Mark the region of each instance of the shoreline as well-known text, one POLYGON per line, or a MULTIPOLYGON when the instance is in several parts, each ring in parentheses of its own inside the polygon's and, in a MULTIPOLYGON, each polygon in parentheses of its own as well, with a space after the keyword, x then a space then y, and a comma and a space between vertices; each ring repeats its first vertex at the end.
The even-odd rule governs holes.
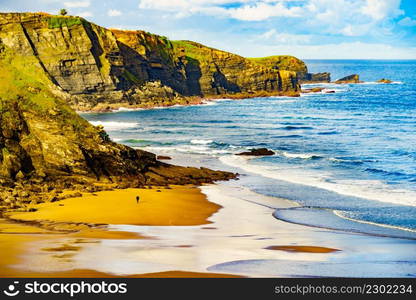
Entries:
POLYGON ((402 81, 393 81, 390 83, 383 83, 375 81, 363 82, 353 83, 355 82, 338 83, 334 82, 309 81, 301 83, 301 89, 298 91, 283 91, 269 92, 265 91, 249 92, 230 94, 225 94, 202 96, 182 96, 170 103, 159 103, 149 104, 145 103, 141 104, 117 103, 98 103, 95 107, 88 108, 81 106, 72 106, 78 114, 97 113, 105 113, 129 111, 170 108, 180 106, 186 106, 209 105, 210 101, 223 100, 237 100, 266 97, 300 97, 306 94, 327 94, 337 92, 332 90, 328 91, 309 89, 303 90, 302 86, 306 87, 311 86, 321 85, 323 86, 328 85, 335 88, 339 86, 354 84, 355 85, 378 84, 402 84, 402 81))
MULTIPOLYGON (((389 268, 383 274, 401 276, 410 269, 400 265, 400 261, 411 258, 416 248, 414 241, 371 236, 330 230, 289 223, 273 218, 273 213, 276 208, 289 208, 297 205, 289 200, 261 195, 244 188, 222 184, 200 186, 199 188, 181 187, 199 190, 206 203, 214 203, 218 209, 198 225, 176 226, 154 225, 110 225, 98 228, 99 232, 90 236, 83 236, 82 232, 62 234, 14 234, 0 233, 0 240, 13 236, 12 247, 0 241, 0 248, 13 249, 0 259, 0 277, 169 277, 232 277, 236 276, 257 277, 328 276, 328 272, 334 272, 329 276, 342 276, 331 268, 352 264, 346 271, 343 266, 343 277, 360 276, 367 277, 375 276, 380 273, 359 273, 356 264, 356 255, 364 255, 362 263, 371 263, 373 255, 381 255, 379 259, 382 267, 389 268), (106 239, 100 236, 104 232, 109 232, 114 234, 106 239), (303 271, 306 263, 308 272, 303 271)), ((150 193, 160 195, 164 193, 151 188, 150 193)), ((62 202, 64 209, 72 199, 67 199, 62 202)), ((113 193, 118 193, 124 190, 117 190, 113 193)))
POLYGON ((221 208, 220 206, 208 201, 198 188, 190 186, 174 186, 168 187, 153 187, 152 189, 136 188, 118 189, 98 192, 91 194, 85 194, 80 197, 75 197, 55 202, 48 202, 32 206, 37 210, 33 212, 10 212, 5 215, 12 220, 43 223, 42 221, 82 224, 142 225, 153 226, 182 226, 210 224, 207 219, 221 208), (139 201, 135 198, 139 196, 139 201))
POLYGON ((130 111, 146 109, 158 109, 179 106, 185 106, 206 105, 211 101, 226 99, 229 100, 238 100, 265 97, 301 97, 301 91, 290 91, 284 92, 280 91, 274 92, 260 91, 258 92, 248 93, 225 94, 204 96, 204 97, 195 96, 181 97, 177 102, 165 104, 163 103, 155 103, 154 105, 144 104, 129 105, 128 103, 101 103, 91 108, 88 108, 76 106, 72 106, 75 111, 79 114, 88 113, 104 113, 124 111, 130 111))
POLYGON ((144 278, 181 277, 242 277, 236 275, 205 272, 193 272, 177 270, 132 274, 125 276, 89 269, 82 269, 78 268, 51 272, 36 271, 20 267, 16 269, 12 266, 17 264, 24 265, 24 258, 32 255, 49 256, 48 263, 55 259, 62 260, 69 260, 79 252, 84 245, 100 243, 106 240, 150 240, 158 238, 133 232, 118 230, 113 230, 109 227, 115 224, 122 224, 156 226, 181 226, 204 225, 211 223, 208 218, 222 207, 209 201, 199 188, 188 186, 172 186, 171 188, 131 189, 104 191, 51 203, 37 204, 35 212, 12 212, 6 213, 6 219, 0 219, 0 249, 3 254, 0 260, 0 277, 109 277, 116 278, 121 277, 144 278), (52 247, 40 247, 33 253, 29 245, 33 243, 47 244, 53 240, 52 247), (134 195, 140 194, 141 199, 137 204, 134 195))

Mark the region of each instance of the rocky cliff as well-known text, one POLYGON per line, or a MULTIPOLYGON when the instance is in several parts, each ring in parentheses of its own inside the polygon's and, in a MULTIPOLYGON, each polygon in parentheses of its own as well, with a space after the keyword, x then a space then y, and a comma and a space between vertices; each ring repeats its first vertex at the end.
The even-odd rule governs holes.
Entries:
POLYGON ((142 31, 133 31, 111 30, 93 24, 80 17, 65 16, 56 16, 40 13, 1 13, 0 18, 0 38, 3 44, 24 57, 31 56, 40 64, 42 73, 53 82, 52 91, 78 109, 89 109, 100 106, 121 104, 140 106, 168 105, 190 101, 190 96, 203 97, 231 94, 253 94, 260 92, 296 95, 300 91, 296 72, 289 70, 262 65, 237 55, 211 48, 190 41, 171 41, 167 38, 142 31))
MULTIPOLYGON (((11 48, 1 39, 0 46, 0 211, 4 208, 23 208, 31 201, 43 201, 58 198, 63 189, 72 189, 92 191, 102 188, 104 184, 114 187, 129 187, 149 185, 184 184, 197 184, 233 178, 234 174, 203 169, 178 167, 159 162, 153 153, 137 150, 112 142, 102 127, 93 126, 77 114, 68 104, 66 100, 56 95, 56 91, 52 92, 56 80, 61 80, 45 71, 45 60, 41 61, 35 54, 21 52, 24 47, 11 48)), ((73 88, 82 89, 81 85, 73 88)), ((78 76, 87 75, 81 72, 78 76)), ((88 68, 84 65, 78 68, 88 68)))
POLYGON ((249 58, 254 62, 263 66, 277 70, 285 70, 289 71, 296 72, 298 79, 299 83, 308 83, 331 82, 330 73, 309 73, 307 66, 303 61, 295 57, 287 55, 279 55, 277 56, 272 56, 260 58, 249 58))

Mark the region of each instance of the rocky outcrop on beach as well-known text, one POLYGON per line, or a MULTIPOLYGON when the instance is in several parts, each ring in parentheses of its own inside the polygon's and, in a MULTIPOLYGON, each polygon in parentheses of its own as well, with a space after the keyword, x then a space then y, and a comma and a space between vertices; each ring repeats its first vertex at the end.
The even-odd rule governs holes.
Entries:
POLYGON ((344 84, 357 83, 361 83, 360 79, 358 74, 353 74, 342 78, 335 81, 336 84, 344 84))
POLYGON ((235 155, 246 156, 270 156, 275 154, 276 153, 266 148, 258 148, 256 149, 252 149, 249 151, 242 152, 235 155))
POLYGON ((0 38, 3 44, 22 56, 31 56, 42 67, 39 71, 52 82, 50 89, 57 96, 65 100, 78 110, 88 110, 98 106, 102 108, 107 105, 111 107, 122 104, 126 106, 163 106, 189 103, 189 97, 204 97, 242 93, 254 95, 258 92, 268 92, 278 94, 298 95, 300 88, 295 71, 263 66, 241 56, 211 48, 191 41, 172 41, 165 37, 138 30, 130 31, 107 29, 89 22, 81 17, 65 16, 56 16, 43 13, 0 13, 0 38))
POLYGON ((277 70, 286 70, 296 72, 298 79, 300 83, 324 83, 331 82, 330 73, 309 73, 307 66, 303 61, 295 57, 287 55, 278 55, 276 56, 272 56, 260 58, 249 58, 254 62, 261 65, 277 70))

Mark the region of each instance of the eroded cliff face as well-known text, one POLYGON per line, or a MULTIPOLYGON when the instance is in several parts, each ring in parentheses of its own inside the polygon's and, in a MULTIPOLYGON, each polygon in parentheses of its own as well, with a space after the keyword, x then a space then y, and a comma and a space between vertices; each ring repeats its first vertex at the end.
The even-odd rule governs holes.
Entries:
POLYGON ((300 89, 295 71, 274 68, 269 66, 261 65, 243 57, 187 41, 171 41, 164 37, 155 35, 142 31, 109 30, 91 23, 79 17, 66 17, 35 13, 1 13, 0 18, 0 38, 3 44, 12 49, 22 56, 33 56, 40 64, 41 70, 53 84, 52 89, 59 97, 64 98, 76 109, 89 109, 98 105, 122 103, 133 105, 168 105, 186 102, 189 96, 209 96, 263 91, 296 95, 300 89))
POLYGON ((299 83, 308 83, 329 82, 331 81, 330 74, 326 72, 322 73, 309 73, 307 66, 303 61, 295 57, 287 55, 279 55, 275 56, 272 56, 260 58, 251 58, 252 61, 263 66, 278 70, 286 70, 296 72, 298 79, 299 83))
POLYGON ((64 99, 55 95, 53 77, 44 71, 45 65, 33 54, 22 53, 20 48, 10 48, 1 38, 0 45, 0 212, 5 208, 24 208, 32 201, 48 201, 52 197, 59 199, 62 189, 71 189, 93 191, 102 188, 104 183, 113 187, 137 187, 145 185, 189 184, 197 184, 233 178, 234 174, 203 169, 178 167, 159 162, 154 154, 112 142, 102 127, 94 127, 75 112, 64 99))

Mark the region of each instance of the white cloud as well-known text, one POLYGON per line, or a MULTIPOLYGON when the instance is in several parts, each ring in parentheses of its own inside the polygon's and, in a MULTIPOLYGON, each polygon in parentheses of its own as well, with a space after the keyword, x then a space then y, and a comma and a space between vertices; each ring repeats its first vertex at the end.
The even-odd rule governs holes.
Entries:
POLYGON ((114 9, 110 9, 109 11, 108 9, 107 15, 111 17, 121 16, 122 14, 122 12, 118 10, 114 9))
POLYGON ((88 11, 84 11, 84 12, 77 13, 76 15, 84 18, 91 17, 94 15, 92 13, 88 11))
POLYGON ((229 48, 226 50, 233 51, 238 48, 241 55, 248 56, 256 56, 260 57, 281 54, 288 54, 293 55, 302 59, 416 59, 416 48, 407 48, 397 47, 385 44, 356 42, 352 43, 329 44, 323 45, 270 45, 246 44, 241 48, 235 45, 235 49, 229 48))
POLYGON ((318 30, 323 33, 335 34, 339 34, 347 36, 364 36, 377 30, 381 26, 385 33, 386 25, 389 21, 404 13, 400 8, 400 0, 312 0, 308 0, 308 4, 305 6, 306 12, 304 13, 307 25, 314 31, 318 30))
POLYGON ((393 17, 403 14, 403 11, 399 9, 401 0, 367 0, 365 6, 362 7, 361 12, 366 15, 370 16, 373 20, 382 20, 388 16, 393 17))
POLYGON ((251 21, 256 21, 265 20, 274 17, 290 17, 301 16, 301 8, 296 6, 294 7, 287 7, 282 3, 287 2, 300 2, 293 0, 262 0, 258 1, 246 0, 201 0, 197 1, 191 0, 160 0, 156 1, 152 0, 141 0, 139 4, 139 8, 144 9, 153 9, 174 12, 176 12, 176 16, 185 17, 194 14, 201 13, 214 16, 225 16, 240 20, 251 21), (226 7, 225 4, 240 4, 236 7, 226 7))
POLYGON ((171 13, 178 18, 190 16, 194 14, 203 14, 218 17, 226 17, 243 21, 262 21, 280 17, 291 18, 297 18, 302 22, 310 26, 312 31, 318 30, 323 33, 338 34, 349 36, 359 36, 366 35, 381 23, 403 14, 400 5, 401 0, 301 0, 297 1, 285 0, 198 0, 160 0, 156 1, 152 0, 141 0, 138 6, 142 9, 160 10, 171 13))
POLYGON ((286 33, 281 32, 283 33, 278 32, 276 29, 272 29, 268 31, 267 31, 259 36, 256 40, 264 42, 267 41, 267 42, 281 44, 290 45, 305 44, 310 42, 311 40, 311 36, 309 35, 292 34, 286 33))
POLYGON ((263 2, 258 3, 245 5, 241 7, 227 9, 226 12, 229 16, 235 19, 243 20, 248 21, 259 21, 268 19, 272 17, 302 17, 302 7, 293 7, 289 8, 280 2, 272 4, 267 3, 263 2))
POLYGON ((90 1, 67 1, 69 2, 64 2, 64 6, 68 7, 69 8, 85 8, 90 6, 90 1))
POLYGON ((406 17, 402 19, 397 23, 400 25, 408 27, 416 26, 416 20, 409 17, 406 17))

